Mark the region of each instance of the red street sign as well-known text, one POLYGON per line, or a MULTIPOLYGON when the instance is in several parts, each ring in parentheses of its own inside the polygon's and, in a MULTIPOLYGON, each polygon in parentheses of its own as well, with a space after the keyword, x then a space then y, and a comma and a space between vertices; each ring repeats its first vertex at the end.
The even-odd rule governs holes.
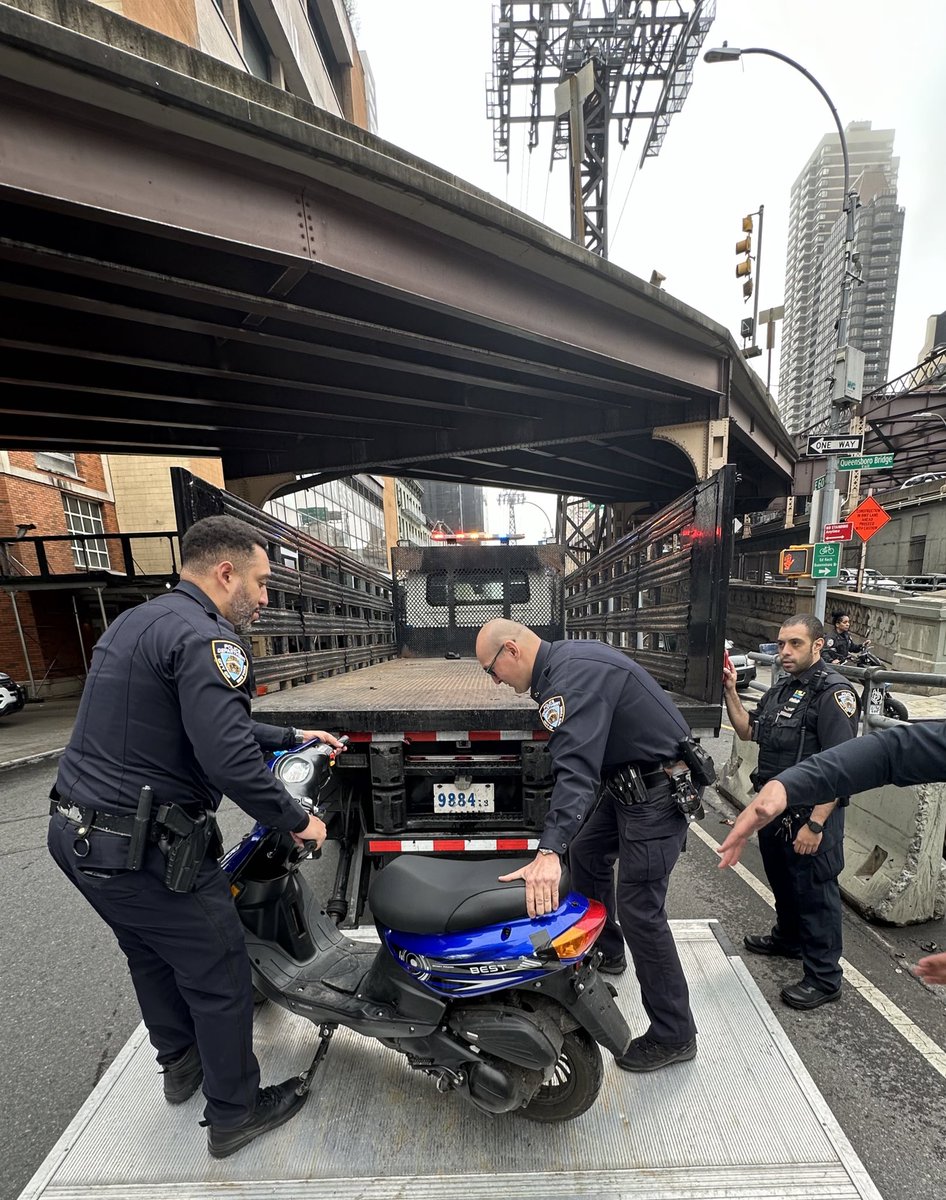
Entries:
POLYGON ((825 542, 846 542, 852 539, 854 528, 853 524, 849 521, 825 525, 822 540, 825 542))
POLYGON ((889 522, 891 518, 879 503, 871 497, 867 497, 849 516, 848 521, 861 538, 865 542, 889 522))

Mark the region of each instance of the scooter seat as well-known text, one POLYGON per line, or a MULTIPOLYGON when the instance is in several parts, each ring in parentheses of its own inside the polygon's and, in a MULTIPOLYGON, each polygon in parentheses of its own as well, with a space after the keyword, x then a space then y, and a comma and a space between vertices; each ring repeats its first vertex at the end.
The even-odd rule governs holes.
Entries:
MULTIPOLYGON (((424 857, 403 853, 379 873, 369 889, 369 904, 375 920, 381 925, 404 932, 423 933, 454 933, 526 918, 525 887, 523 880, 501 883, 498 878, 528 864, 532 858, 476 860, 424 857)), ((559 889, 561 899, 569 892, 568 872, 564 865, 559 889)))

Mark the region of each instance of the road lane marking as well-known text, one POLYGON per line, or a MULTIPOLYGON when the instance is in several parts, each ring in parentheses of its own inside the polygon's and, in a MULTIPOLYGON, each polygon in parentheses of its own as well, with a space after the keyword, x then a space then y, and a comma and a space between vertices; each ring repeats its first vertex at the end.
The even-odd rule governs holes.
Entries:
MULTIPOLYGON (((840 963, 845 979, 942 1077, 946 1078, 946 1052, 917 1026, 898 1006, 849 962, 842 957, 840 963)), ((774 893, 739 862, 728 869, 733 871, 774 910, 774 893)), ((715 853, 721 845, 694 822, 689 828, 715 853)))

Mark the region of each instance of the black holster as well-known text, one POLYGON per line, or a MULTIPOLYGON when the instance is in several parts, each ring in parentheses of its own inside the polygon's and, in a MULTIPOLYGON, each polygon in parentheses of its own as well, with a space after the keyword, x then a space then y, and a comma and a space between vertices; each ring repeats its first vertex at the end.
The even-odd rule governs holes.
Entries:
POLYGON ((168 804, 160 806, 156 819, 159 830, 158 846, 166 860, 164 883, 169 890, 176 893, 187 893, 194 890, 201 865, 209 850, 219 844, 219 836, 214 816, 205 810, 192 817, 176 804, 168 804))

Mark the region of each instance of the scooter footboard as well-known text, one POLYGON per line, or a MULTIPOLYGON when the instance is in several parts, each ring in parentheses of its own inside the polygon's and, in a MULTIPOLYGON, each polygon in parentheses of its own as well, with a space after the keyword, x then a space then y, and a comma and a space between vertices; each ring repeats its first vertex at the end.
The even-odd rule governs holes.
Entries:
MULTIPOLYGON (((589 963, 578 970, 562 970, 542 979, 542 994, 559 1002, 595 1040, 599 1044, 615 1055, 623 1054, 631 1040, 631 1031, 616 1003, 610 987, 589 963)), ((532 991, 527 986, 521 991, 532 991)))

